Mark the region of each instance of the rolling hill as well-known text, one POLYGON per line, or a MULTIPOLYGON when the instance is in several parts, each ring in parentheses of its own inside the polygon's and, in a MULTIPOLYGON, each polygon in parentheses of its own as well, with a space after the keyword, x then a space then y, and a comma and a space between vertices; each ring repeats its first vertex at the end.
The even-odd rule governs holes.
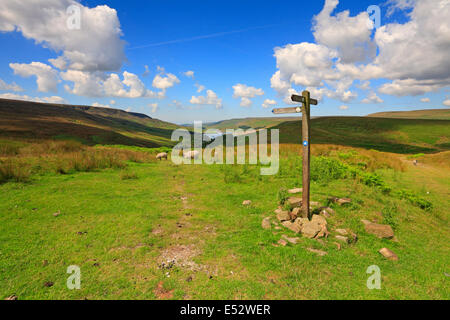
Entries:
POLYGON ((172 131, 178 127, 177 125, 151 118, 143 114, 126 112, 118 109, 101 108, 95 107, 52 104, 0 99, 0 138, 40 139, 74 139, 88 145, 102 144, 111 145, 115 144, 151 147, 170 146, 175 144, 170 140, 172 131))
MULTIPOLYGON (((311 120, 312 143, 319 144, 332 144, 364 148, 397 153, 432 153, 450 150, 450 120, 404 119, 398 119, 363 117, 322 117, 311 120)), ((280 143, 301 143, 301 121, 290 121, 279 124, 275 128, 280 130, 280 143)))
POLYGON ((423 119, 446 120, 450 120, 450 109, 431 109, 427 110, 423 110, 405 111, 383 112, 368 115, 368 117, 385 118, 411 119, 423 119))
POLYGON ((217 129, 223 131, 227 129, 243 129, 245 130, 250 128, 257 129, 269 128, 280 124, 286 122, 297 121, 301 118, 295 117, 255 117, 253 118, 249 118, 235 119, 225 120, 213 123, 209 123, 205 125, 206 128, 211 129, 217 129))

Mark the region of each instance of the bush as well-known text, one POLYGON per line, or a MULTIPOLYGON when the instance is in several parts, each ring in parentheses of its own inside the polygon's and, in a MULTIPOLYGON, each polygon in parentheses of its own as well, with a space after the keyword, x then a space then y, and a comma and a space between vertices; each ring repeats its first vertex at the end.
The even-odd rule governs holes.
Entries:
POLYGON ((20 182, 28 182, 31 174, 29 167, 19 163, 12 160, 8 160, 4 162, 0 162, 0 183, 4 183, 9 181, 20 182))
POLYGON ((383 217, 383 223, 386 224, 390 225, 395 230, 398 226, 398 210, 397 206, 391 203, 392 204, 387 205, 382 211, 383 217))
POLYGON ((326 157, 318 156, 320 157, 313 157, 311 161, 311 180, 315 181, 326 182, 339 179, 348 178, 349 174, 347 166, 343 164, 338 160, 326 157))
POLYGON ((287 191, 285 188, 281 188, 278 192, 278 200, 280 205, 283 206, 284 206, 286 202, 289 197, 288 189, 287 191))

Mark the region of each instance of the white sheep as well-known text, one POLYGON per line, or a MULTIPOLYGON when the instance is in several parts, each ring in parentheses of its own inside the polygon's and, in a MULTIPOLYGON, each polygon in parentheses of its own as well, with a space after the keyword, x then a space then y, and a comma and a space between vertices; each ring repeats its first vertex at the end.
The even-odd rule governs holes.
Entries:
POLYGON ((163 159, 168 160, 168 154, 164 152, 163 153, 159 153, 156 157, 156 159, 162 161, 163 159))

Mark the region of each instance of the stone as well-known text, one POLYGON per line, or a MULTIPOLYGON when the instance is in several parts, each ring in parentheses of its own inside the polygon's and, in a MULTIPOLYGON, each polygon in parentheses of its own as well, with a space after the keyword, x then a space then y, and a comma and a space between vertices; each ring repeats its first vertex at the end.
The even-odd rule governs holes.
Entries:
POLYGON ((322 210, 320 214, 322 216, 325 218, 330 218, 331 216, 327 211, 323 210, 322 210))
POLYGON ((296 223, 294 222, 286 221, 282 223, 285 227, 289 229, 295 233, 300 233, 302 229, 302 227, 296 223))
POLYGON ((337 200, 337 203, 342 206, 343 205, 348 204, 352 202, 352 200, 347 198, 341 198, 337 200))
POLYGON ((349 235, 348 234, 347 230, 343 229, 336 229, 336 232, 343 236, 349 235))
POLYGON ((50 282, 46 282, 45 281, 44 286, 48 288, 53 287, 54 283, 49 281, 50 282))
POLYGON ((361 221, 365 226, 371 224, 372 222, 368 220, 362 219, 361 221))
POLYGON ((300 215, 301 217, 301 208, 294 208, 290 215, 291 215, 291 219, 294 220, 296 220, 300 215))
POLYGON ((399 259, 397 255, 393 252, 390 250, 386 248, 384 248, 379 251, 380 255, 381 254, 386 258, 393 261, 398 261, 399 259))
POLYGON ((338 235, 334 237, 339 241, 344 242, 342 243, 347 243, 348 245, 349 241, 349 238, 344 236, 338 235))
POLYGON ((310 201, 310 206, 313 207, 318 207, 320 204, 317 202, 312 201, 311 203, 310 201))
POLYGON ((294 245, 298 245, 296 244, 300 243, 301 239, 297 237, 293 238, 287 237, 285 234, 284 236, 283 234, 282 239, 285 240, 290 243, 294 245))
POLYGON ((283 229, 282 228, 278 226, 277 227, 276 225, 275 230, 279 231, 283 229))
POLYGON ((320 256, 324 256, 328 254, 328 253, 324 251, 311 248, 306 249, 311 252, 319 255, 320 256))
POLYGON ((54 213, 53 216, 56 217, 57 217, 61 214, 59 210, 58 212, 54 213))
POLYGON ((10 296, 6 298, 5 297, 5 301, 14 301, 18 300, 18 297, 15 295, 11 295, 13 296, 10 296))
POLYGON ((252 202, 251 200, 247 200, 243 201, 242 205, 245 206, 249 206, 253 203, 252 202))
POLYGON ((264 218, 262 222, 262 228, 266 230, 271 229, 271 225, 270 218, 264 218))
POLYGON ((49 262, 47 260, 43 260, 42 264, 44 268, 45 267, 48 266, 49 262))
POLYGON ((278 209, 276 212, 278 211, 277 216, 277 218, 280 222, 289 221, 291 220, 291 217, 288 211, 285 211, 278 209))
POLYGON ((327 226, 325 225, 321 225, 321 230, 316 237, 316 239, 325 237, 327 238, 329 234, 328 229, 327 231, 327 226))
POLYGON ((322 230, 322 227, 318 224, 314 222, 308 222, 302 226, 302 228, 301 232, 304 237, 309 238, 311 239, 316 237, 322 230))
POLYGON ((320 225, 324 225, 327 226, 327 220, 323 217, 319 215, 313 215, 311 222, 312 222, 316 223, 320 225))
POLYGON ((334 243, 336 246, 338 251, 342 250, 341 249, 341 244, 337 242, 334 242, 334 243))
POLYGON ((287 201, 289 205, 291 205, 293 207, 301 207, 302 205, 302 199, 297 197, 289 197, 287 201))
POLYGON ((385 239, 390 239, 394 238, 395 235, 393 230, 391 226, 387 225, 383 225, 369 222, 371 223, 369 223, 365 224, 365 231, 370 234, 376 235, 378 238, 385 239))
POLYGON ((301 188, 295 188, 287 191, 289 192, 287 193, 291 194, 295 194, 302 193, 303 191, 303 189, 301 188))
POLYGON ((303 218, 303 217, 301 218, 297 218, 295 221, 295 223, 300 224, 298 225, 303 226, 305 224, 310 222, 308 218, 303 218))
POLYGON ((279 245, 283 246, 287 246, 288 242, 286 240, 280 239, 278 242, 279 245))

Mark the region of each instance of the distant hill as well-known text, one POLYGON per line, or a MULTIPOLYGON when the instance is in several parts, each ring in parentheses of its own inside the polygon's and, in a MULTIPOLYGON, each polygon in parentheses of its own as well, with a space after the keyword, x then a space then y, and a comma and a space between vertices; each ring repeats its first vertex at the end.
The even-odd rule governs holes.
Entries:
MULTIPOLYGON (((398 153, 431 153, 450 150, 450 120, 406 119, 398 119, 363 117, 322 117, 311 120, 311 135, 313 144, 333 144, 365 148, 398 153)), ((301 144, 301 121, 288 121, 273 127, 280 130, 280 142, 301 144)))
POLYGON ((446 120, 450 120, 450 109, 430 109, 428 110, 424 110, 404 111, 384 112, 376 113, 368 115, 368 117, 388 118, 409 119, 425 119, 446 120))
POLYGON ((211 129, 225 130, 228 129, 243 129, 245 130, 251 128, 256 129, 260 129, 269 128, 280 124, 286 122, 295 121, 299 121, 300 118, 296 117, 257 117, 253 118, 248 118, 225 120, 213 123, 209 123, 205 125, 206 128, 211 129))
POLYGON ((89 145, 100 144, 117 144, 150 147, 170 146, 175 144, 170 140, 172 131, 179 126, 155 119, 143 114, 127 112, 122 110, 116 109, 94 107, 39 103, 34 102, 0 99, 0 137, 6 137, 32 139, 74 139, 89 145))

